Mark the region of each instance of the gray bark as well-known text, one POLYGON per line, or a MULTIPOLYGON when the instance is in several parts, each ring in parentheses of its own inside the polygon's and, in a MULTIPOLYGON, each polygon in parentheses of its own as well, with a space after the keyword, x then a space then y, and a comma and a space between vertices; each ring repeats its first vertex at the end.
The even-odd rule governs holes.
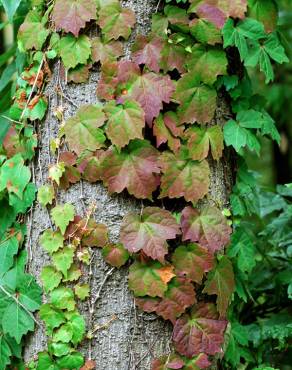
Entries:
MULTIPOLYGON (((102 286, 100 298, 97 302, 93 318, 93 326, 105 326, 95 332, 91 350, 89 343, 85 341, 81 350, 86 354, 87 358, 91 355, 99 370, 119 370, 150 369, 150 363, 154 356, 158 356, 169 352, 171 332, 171 326, 167 323, 154 315, 142 313, 135 308, 133 297, 127 285, 128 266, 119 270, 115 268, 102 286)), ((49 111, 45 121, 39 129, 39 152, 34 171, 35 182, 39 188, 47 180, 47 170, 50 163, 54 163, 55 159, 50 156, 49 147, 50 140, 56 136, 58 131, 58 122, 53 113, 61 104, 65 109, 65 118, 72 116, 81 105, 97 102, 96 85, 99 77, 99 73, 92 73, 88 83, 79 85, 73 84, 63 86, 64 95, 62 99, 56 92, 59 75, 57 66, 46 90, 49 101, 49 111)), ((104 223, 109 227, 111 241, 118 241, 120 224, 124 215, 132 210, 140 210, 142 203, 126 195, 110 196, 102 184, 78 183, 65 192, 59 190, 58 199, 59 203, 69 202, 75 205, 77 214, 84 215, 85 210, 94 202, 97 206, 94 216, 97 222, 104 223)), ((42 267, 50 263, 49 258, 38 243, 39 236, 46 229, 50 227, 48 212, 36 203, 32 215, 28 248, 30 252, 29 271, 37 277, 38 281, 42 267)), ((212 174, 209 200, 223 206, 228 205, 228 192, 231 184, 230 167, 227 161, 223 160, 216 163, 210 160, 212 174)), ((151 15, 155 10, 157 1, 130 0, 123 3, 134 10, 137 17, 137 26, 134 33, 146 33, 149 29, 151 15)), ((95 250, 92 263, 91 292, 94 296, 98 292, 105 277, 110 268, 103 260, 100 254, 100 250, 95 250)), ((46 349, 45 327, 41 324, 30 337, 27 344, 25 354, 26 360, 30 360, 40 351, 46 349)), ((229 111, 222 100, 216 114, 216 122, 223 123, 224 119, 224 112, 229 111)), ((84 304, 79 307, 90 326, 88 307, 84 304)), ((83 278, 85 282, 88 277, 88 270, 83 278)))

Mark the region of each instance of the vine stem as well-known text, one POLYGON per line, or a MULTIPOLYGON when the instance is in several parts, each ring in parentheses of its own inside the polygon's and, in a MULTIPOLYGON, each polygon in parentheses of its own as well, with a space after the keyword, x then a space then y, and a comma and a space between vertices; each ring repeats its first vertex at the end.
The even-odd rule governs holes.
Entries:
POLYGON ((24 114, 32 97, 33 94, 37 83, 38 78, 42 69, 44 62, 45 55, 42 59, 40 65, 38 69, 37 74, 34 81, 33 86, 27 101, 25 107, 22 112, 20 119, 21 122, 24 114))
POLYGON ((113 272, 115 269, 115 267, 112 267, 111 269, 107 271, 103 280, 101 283, 96 295, 93 301, 92 307, 93 309, 95 305, 99 298, 100 298, 101 292, 105 284, 109 277, 113 272))
POLYGON ((18 305, 23 308, 26 312, 33 320, 39 327, 40 325, 40 324, 35 318, 33 314, 20 302, 19 301, 16 297, 11 294, 0 284, 0 288, 4 293, 5 294, 10 298, 14 300, 17 304, 18 305))

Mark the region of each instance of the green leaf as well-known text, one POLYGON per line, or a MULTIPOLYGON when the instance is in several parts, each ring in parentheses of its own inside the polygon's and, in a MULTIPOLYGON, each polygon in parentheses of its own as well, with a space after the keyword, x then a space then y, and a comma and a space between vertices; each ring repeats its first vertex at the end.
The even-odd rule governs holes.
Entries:
POLYGON ((8 18, 9 22, 12 22, 13 20, 13 18, 20 4, 21 0, 1 0, 1 2, 4 8, 8 18))
POLYGON ((255 19, 261 23, 264 24, 266 32, 272 32, 276 28, 278 16, 278 8, 274 0, 248 0, 248 16, 255 19))
POLYGON ((49 344, 48 348, 50 353, 57 357, 61 357, 66 355, 71 351, 72 347, 67 343, 57 342, 53 342, 49 344))
POLYGON ((65 246, 64 248, 60 249, 55 253, 52 256, 53 263, 57 270, 62 272, 62 273, 66 278, 68 269, 70 268, 73 262, 73 259, 75 250, 73 246, 69 245, 70 246, 65 246))
POLYGON ((84 337, 86 330, 86 325, 84 317, 78 313, 74 312, 70 313, 67 313, 66 316, 71 325, 73 334, 72 337, 72 342, 75 346, 81 342, 84 338, 84 337))
POLYGON ((222 39, 220 31, 215 25, 210 22, 207 21, 207 20, 195 18, 190 23, 190 32, 193 37, 200 43, 205 44, 215 45, 217 43, 222 43, 222 39))
POLYGON ((71 323, 70 322, 62 325, 56 330, 54 331, 52 340, 55 342, 59 342, 68 343, 71 341, 73 335, 73 331, 71 323))
POLYGON ((198 160, 200 161, 208 157, 210 149, 214 160, 218 160, 222 157, 224 145, 223 140, 223 133, 221 127, 218 125, 206 128, 195 127, 191 127, 185 131, 185 137, 187 140, 187 146, 189 150, 191 156, 193 160, 198 160))
POLYGON ((0 192, 6 188, 7 188, 9 193, 13 193, 17 195, 21 200, 23 197, 23 193, 25 188, 29 182, 31 176, 29 168, 24 165, 24 161, 21 154, 17 154, 9 160, 5 161, 0 170, 0 192))
POLYGON ((135 25, 135 21, 136 21, 134 12, 130 9, 126 8, 122 8, 118 2, 103 6, 99 12, 99 18, 97 23, 100 27, 105 40, 107 42, 113 39, 116 40, 122 37, 127 40, 131 33, 131 28, 135 25))
POLYGON ((45 207, 49 204, 52 205, 52 203, 55 197, 54 187, 51 185, 42 185, 38 190, 38 202, 44 207, 45 207))
POLYGON ((191 48, 191 53, 186 64, 189 71, 190 71, 194 74, 200 75, 202 82, 209 85, 213 85, 219 75, 227 75, 227 66, 228 62, 227 60, 226 53, 222 50, 218 48, 214 48, 203 46, 205 45, 197 44, 191 48))
POLYGON ((130 100, 126 100, 123 104, 116 105, 115 101, 107 104, 104 108, 106 114, 108 119, 106 129, 106 133, 111 142, 119 148, 126 146, 131 140, 136 139, 143 139, 143 135, 142 131, 145 126, 145 114, 141 107, 139 103, 130 100))
POLYGON ((42 270, 41 274, 41 278, 45 292, 47 292, 47 293, 59 286, 60 283, 62 279, 62 274, 56 270, 53 266, 45 266, 42 270))
POLYGON ((63 237, 59 231, 55 232, 51 229, 47 229, 42 235, 40 238, 40 243, 45 250, 49 253, 51 254, 59 249, 63 247, 64 238, 63 237))
POLYGON ((70 149, 77 153, 79 156, 83 151, 88 150, 94 151, 102 147, 106 139, 102 129, 100 128, 105 122, 106 117, 102 110, 101 106, 95 105, 85 105, 78 109, 77 113, 72 117, 67 120, 64 127, 64 132, 70 149))
POLYGON ((12 63, 8 64, 1 74, 0 83, 0 92, 2 92, 9 83, 11 80, 13 76, 16 71, 16 65, 14 61, 12 63))
POLYGON ((34 200, 35 200, 35 195, 37 190, 35 184, 31 183, 29 183, 26 187, 23 194, 23 198, 19 199, 17 195, 11 193, 9 197, 9 202, 11 206, 13 206, 14 209, 16 213, 25 213, 28 208, 32 205, 34 200))
POLYGON ((18 298, 20 303, 28 310, 33 312, 40 308, 41 300, 41 294, 42 292, 40 286, 36 283, 35 278, 34 276, 27 274, 22 274, 22 276, 21 277, 17 279, 16 286, 16 291, 18 291, 18 298))
POLYGON ((20 50, 29 50, 31 49, 40 50, 45 42, 50 32, 44 25, 42 21, 41 17, 36 10, 31 10, 27 15, 23 24, 20 26, 18 34, 18 43, 20 50))
POLYGON ((217 307, 220 317, 225 317, 228 306, 235 287, 234 277, 232 265, 228 257, 222 256, 219 262, 213 271, 209 272, 207 278, 203 292, 209 294, 217 294, 217 307))
POLYGON ((6 307, 6 309, 2 316, 2 325, 4 333, 9 334, 13 338, 17 341, 15 342, 20 343, 23 336, 34 329, 34 322, 32 318, 19 304, 13 301, 6 307))
POLYGON ((0 369, 3 370, 7 369, 7 365, 12 363, 11 362, 10 358, 12 355, 12 353, 9 344, 6 339, 6 335, 5 337, 1 332, 0 339, 0 369))
POLYGON ((190 201, 194 203, 203 198, 208 193, 209 185, 209 177, 210 171, 209 166, 206 160, 200 162, 191 160, 186 160, 179 158, 172 153, 165 151, 162 155, 161 160, 162 172, 163 174, 161 178, 161 191, 159 198, 167 197, 172 198, 177 198, 184 197, 186 201, 190 201))
POLYGON ((172 262, 175 268, 176 276, 184 276, 199 284, 201 284, 203 277, 205 273, 213 269, 214 265, 214 257, 206 248, 194 243, 190 243, 185 246, 180 246, 176 248, 172 257, 172 262))
POLYGON ((69 311, 73 311, 75 307, 74 293, 73 293, 72 289, 61 286, 51 292, 50 299, 51 297, 51 304, 57 308, 60 309, 66 309, 69 311))
POLYGON ((63 175, 64 174, 66 169, 65 170, 65 165, 63 162, 59 162, 53 165, 49 166, 49 178, 57 183, 57 185, 60 185, 60 180, 63 175))
POLYGON ((236 151, 239 152, 241 148, 245 147, 247 144, 247 130, 241 127, 240 126, 237 122, 233 120, 229 120, 224 126, 223 130, 224 134, 224 139, 227 146, 233 146, 236 151))
POLYGON ((16 238, 17 237, 10 237, 5 240, 1 241, 0 242, 0 276, 1 276, 5 273, 13 266, 14 258, 18 251, 18 242, 16 238))
POLYGON ((61 370, 55 363, 48 353, 46 352, 39 352, 38 355, 37 370, 61 370))
POLYGON ((78 352, 71 352, 70 354, 63 357, 57 360, 57 365, 62 369, 80 369, 84 363, 84 359, 82 354, 78 352))
POLYGON ((91 54, 91 46, 90 39, 86 35, 82 35, 77 38, 70 34, 68 34, 60 39, 60 55, 66 69, 74 68, 79 64, 86 64, 88 59, 91 54))
POLYGON ((42 305, 39 312, 40 316, 40 318, 44 321, 46 325, 49 330, 52 330, 58 327, 63 323, 65 322, 65 316, 63 312, 53 307, 49 304, 48 303, 42 305))
POLYGON ((82 301, 89 297, 90 291, 90 286, 87 284, 78 284, 74 286, 75 295, 82 301))
POLYGON ((73 205, 67 203, 63 205, 59 205, 55 207, 51 210, 51 215, 53 220, 55 224, 60 230, 63 236, 65 233, 66 229, 70 222, 71 221, 73 221, 75 213, 75 209, 73 205))
POLYGON ((173 266, 164 266, 158 262, 152 261, 146 262, 148 263, 136 261, 132 264, 130 268, 129 279, 129 288, 133 291, 135 296, 139 297, 147 295, 151 297, 162 297, 167 289, 167 283, 175 276, 173 272, 173 266))
POLYGON ((174 97, 181 105, 178 110, 178 114, 180 119, 180 123, 196 123, 205 124, 209 122, 213 119, 215 112, 217 101, 217 94, 215 89, 202 83, 201 76, 191 71, 185 74, 178 81, 174 97))

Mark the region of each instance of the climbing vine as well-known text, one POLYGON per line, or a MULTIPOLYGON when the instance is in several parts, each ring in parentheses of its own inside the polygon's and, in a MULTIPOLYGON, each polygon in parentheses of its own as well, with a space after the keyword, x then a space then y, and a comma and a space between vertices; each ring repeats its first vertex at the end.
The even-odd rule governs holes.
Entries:
MULTIPOLYGON (((167 1, 162 10, 153 14, 150 34, 133 37, 131 31, 135 25, 135 14, 116 0, 58 0, 51 2, 32 0, 32 6, 18 32, 18 49, 30 53, 30 59, 26 69, 18 76, 15 95, 7 119, 10 124, 1 147, 0 211, 0 310, 2 318, 0 330, 0 369, 5 369, 15 357, 20 359, 23 335, 34 329, 34 312, 39 309, 39 316, 46 324, 49 347, 27 365, 31 369, 94 369, 97 364, 90 358, 85 358, 76 347, 87 339, 89 347, 94 334, 93 326, 86 328, 85 320, 78 310, 77 300, 87 301, 91 319, 98 296, 92 297, 85 272, 90 269, 93 248, 101 248, 106 262, 116 268, 129 264, 129 287, 136 299, 137 306, 146 312, 154 312, 173 325, 173 352, 153 361, 152 369, 202 369, 210 367, 215 356, 223 352, 224 336, 228 323, 227 310, 236 286, 231 259, 225 251, 229 244, 232 227, 228 206, 209 194, 211 165, 236 153, 241 156, 246 148, 259 155, 260 147, 259 136, 266 135, 279 142, 280 138, 273 120, 264 109, 261 99, 253 93, 247 68, 259 66, 267 83, 273 80, 273 63, 288 62, 276 28, 277 8, 273 0, 243 0, 232 2, 225 0, 167 1), (27 259, 26 252, 20 249, 25 237, 30 259, 30 228, 26 231, 23 216, 32 205, 36 191, 28 164, 33 158, 37 143, 38 126, 45 115, 48 103, 44 93, 44 86, 50 75, 55 58, 61 58, 66 82, 85 83, 94 64, 100 66, 100 79, 97 85, 98 103, 79 107, 74 116, 65 120, 61 106, 55 113, 60 125, 58 136, 51 141, 50 150, 55 159, 48 169, 48 181, 38 189, 38 202, 47 209, 52 226, 40 235, 40 244, 51 258, 51 263, 41 271, 41 280, 47 303, 41 304, 41 291, 33 277, 24 272, 27 259), (148 203, 139 213, 129 213, 122 220, 119 244, 110 244, 106 225, 95 223, 93 204, 82 217, 77 215, 73 205, 58 203, 58 191, 82 180, 93 182, 101 181, 111 194, 125 192, 148 203), (230 106, 223 123, 218 116, 217 105, 223 101, 230 106), (99 25, 98 35, 90 38, 85 32, 92 24, 99 25), (131 58, 125 57, 125 48, 131 48, 131 58)), ((237 187, 231 197, 231 207, 235 215, 243 213, 245 194, 237 187)))

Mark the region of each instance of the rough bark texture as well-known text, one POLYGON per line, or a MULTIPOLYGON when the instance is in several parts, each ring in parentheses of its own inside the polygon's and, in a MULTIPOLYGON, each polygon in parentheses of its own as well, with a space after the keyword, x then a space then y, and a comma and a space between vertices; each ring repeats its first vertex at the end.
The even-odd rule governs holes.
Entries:
MULTIPOLYGON (((91 288, 94 296, 102 285, 101 295, 97 302, 93 319, 93 327, 105 326, 95 332, 95 336, 92 342, 92 349, 86 340, 81 350, 96 361, 98 370, 150 369, 150 363, 154 356, 169 352, 169 343, 171 335, 171 327, 155 315, 144 314, 135 309, 133 297, 128 288, 127 280, 128 268, 116 269, 111 273, 103 285, 106 274, 110 269, 103 261, 100 255, 100 251, 96 249, 92 263, 91 288)), ((72 116, 81 105, 96 102, 96 86, 99 76, 98 72, 92 72, 89 83, 78 85, 72 84, 65 86, 62 82, 64 94, 63 98, 56 92, 60 77, 58 65, 47 88, 47 93, 49 100, 49 111, 46 119, 39 130, 39 152, 35 167, 34 175, 37 186, 41 185, 46 181, 48 164, 55 162, 54 158, 50 157, 49 148, 50 139, 56 137, 58 130, 58 122, 54 115, 55 109, 61 105, 65 108, 65 118, 72 116)), ((77 214, 84 215, 85 210, 93 203, 98 204, 94 216, 97 221, 106 224, 110 230, 110 238, 114 242, 118 240, 120 223, 124 215, 131 210, 140 208, 142 203, 126 195, 116 196, 110 196, 105 188, 100 184, 89 184, 84 182, 74 185, 67 192, 60 191, 58 195, 58 203, 69 202, 75 205, 77 214)), ((29 271, 39 278, 40 272, 43 266, 49 264, 49 258, 39 245, 38 240, 41 233, 50 226, 48 212, 37 204, 32 215, 28 247, 31 251, 29 271)), ((228 205, 228 194, 231 184, 230 167, 226 159, 216 163, 210 160, 212 175, 209 201, 216 202, 220 207, 228 205)), ((135 10, 137 18, 137 26, 134 33, 147 33, 151 16, 156 7, 157 1, 131 0, 122 4, 135 10)), ((44 327, 40 325, 29 339, 25 354, 26 360, 31 359, 40 351, 46 348, 46 339, 44 327)), ((224 114, 228 109, 222 100, 216 112, 216 122, 223 123, 224 119, 224 114)), ((90 327, 88 307, 84 305, 79 307, 87 319, 90 327)), ((88 271, 84 271, 84 280, 89 279, 88 271)))

